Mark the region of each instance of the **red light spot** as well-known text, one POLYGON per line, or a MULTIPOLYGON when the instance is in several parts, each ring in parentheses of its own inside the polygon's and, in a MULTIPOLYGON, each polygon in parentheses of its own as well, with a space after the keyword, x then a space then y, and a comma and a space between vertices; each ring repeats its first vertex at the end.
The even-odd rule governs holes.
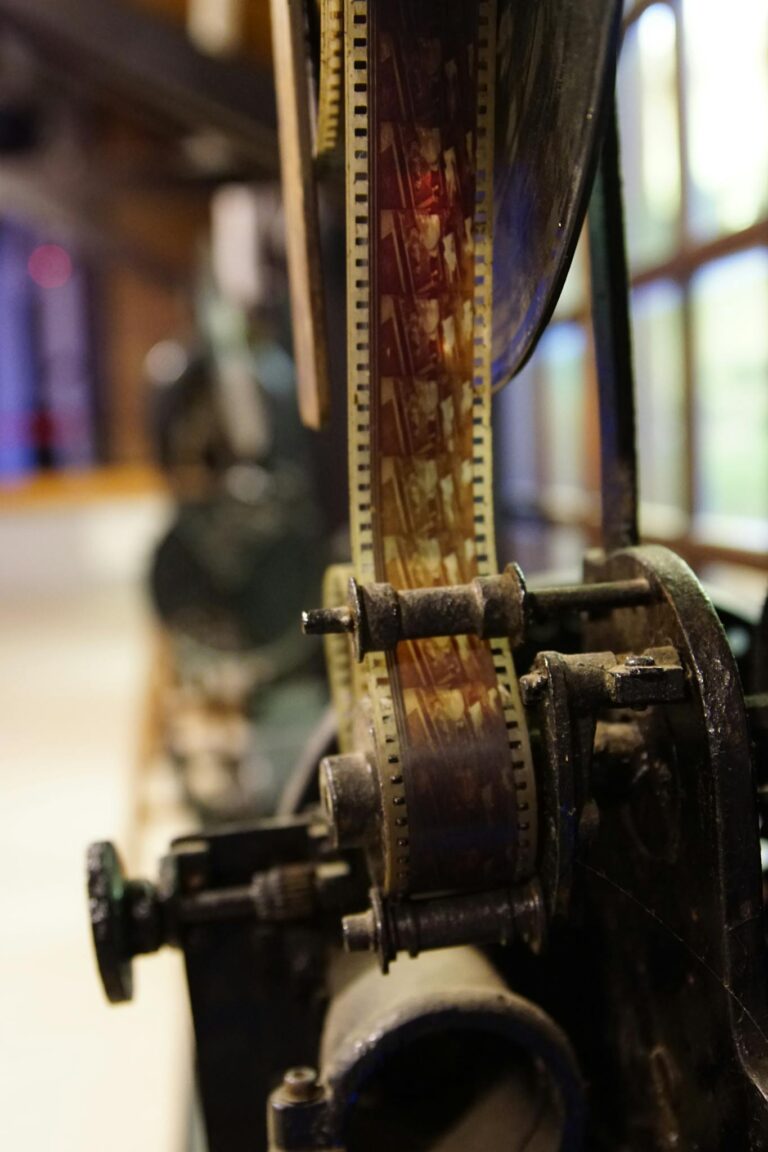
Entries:
POLYGON ((31 254, 28 261, 28 272, 33 281, 42 288, 47 289, 61 287, 68 282, 72 274, 72 263, 71 258, 67 251, 59 245, 51 244, 37 246, 31 254))

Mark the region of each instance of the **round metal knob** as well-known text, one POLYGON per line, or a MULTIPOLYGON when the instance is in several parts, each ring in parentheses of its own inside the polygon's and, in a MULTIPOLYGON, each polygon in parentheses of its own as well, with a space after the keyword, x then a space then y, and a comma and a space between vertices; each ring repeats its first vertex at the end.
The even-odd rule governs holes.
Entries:
POLYGON ((130 881, 126 879, 118 853, 111 842, 96 842, 89 847, 87 853, 87 883, 91 928, 99 972, 107 998, 114 1004, 131 1000, 133 993, 132 960, 135 955, 156 951, 163 942, 159 904, 154 886, 145 881, 130 881))

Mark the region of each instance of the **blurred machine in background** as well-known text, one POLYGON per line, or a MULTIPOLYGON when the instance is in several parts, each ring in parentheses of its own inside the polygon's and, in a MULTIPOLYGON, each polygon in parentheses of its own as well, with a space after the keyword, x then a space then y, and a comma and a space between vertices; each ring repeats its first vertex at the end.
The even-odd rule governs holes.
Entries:
POLYGON ((162 631, 155 708, 159 746, 178 766, 187 794, 205 819, 239 819, 274 811, 295 762, 327 702, 319 645, 305 645, 295 623, 307 596, 317 592, 332 547, 315 494, 313 460, 296 409, 279 198, 274 189, 231 188, 214 198, 212 258, 199 295, 199 346, 189 350, 173 340, 156 345, 147 357, 153 442, 177 502, 173 522, 156 549, 151 565, 150 592, 162 631))

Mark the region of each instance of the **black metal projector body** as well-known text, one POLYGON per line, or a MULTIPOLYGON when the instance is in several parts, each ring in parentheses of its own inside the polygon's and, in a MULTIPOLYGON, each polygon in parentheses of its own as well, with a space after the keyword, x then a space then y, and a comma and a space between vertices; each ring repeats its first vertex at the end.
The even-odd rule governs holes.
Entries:
MULTIPOLYGON (((540 652, 521 682, 536 754, 540 851, 535 877, 517 889, 449 893, 391 901, 375 890, 369 913, 365 858, 377 852, 376 767, 362 757, 324 759, 323 810, 311 806, 307 816, 177 841, 163 863, 157 886, 123 880, 112 850, 100 844, 91 850, 91 911, 104 984, 112 1000, 130 996, 129 959, 169 942, 184 949, 198 1046, 199 1073, 211 1152, 238 1152, 242 1149, 344 1148, 374 1152, 387 1125, 358 1114, 349 1083, 366 1084, 367 1064, 334 1081, 320 1053, 325 1011, 361 973, 341 952, 341 923, 348 948, 375 954, 412 992, 430 952, 473 943, 486 949, 514 993, 543 1007, 549 1026, 568 1036, 579 1070, 579 1120, 567 1139, 557 1124, 542 1148, 747 1150, 767 1148, 765 955, 753 749, 763 734, 765 706, 759 693, 746 700, 721 622, 691 571, 663 548, 633 548, 588 557, 581 597, 581 653, 540 652), (265 1100, 282 1075, 307 1066, 320 1067, 309 1089, 284 1084, 272 1101, 270 1138, 263 1123, 265 1100), (590 605, 589 585, 644 588, 642 600, 596 601, 590 605), (308 1144, 309 1102, 318 1118, 308 1144), (404 950, 419 960, 397 959, 404 950)), ((369 1033, 375 1051, 398 1052, 399 1016, 394 1012, 369 1033)), ((366 1108, 406 1108, 403 1091, 372 1080, 366 1108)), ((395 992, 362 955, 367 980, 386 1005, 395 992)), ((474 1094, 454 1124, 466 1135, 479 1098, 474 1094)), ((420 1117, 437 1142, 436 1102, 433 1098, 420 1117)), ((434 1017, 424 1007, 423 1026, 439 1049, 434 1017)), ((460 1002, 460 978, 442 997, 460 1002)), ((407 1040, 402 1065, 419 1065, 407 1040)), ((449 1060, 444 1076, 459 1075, 449 1060)))

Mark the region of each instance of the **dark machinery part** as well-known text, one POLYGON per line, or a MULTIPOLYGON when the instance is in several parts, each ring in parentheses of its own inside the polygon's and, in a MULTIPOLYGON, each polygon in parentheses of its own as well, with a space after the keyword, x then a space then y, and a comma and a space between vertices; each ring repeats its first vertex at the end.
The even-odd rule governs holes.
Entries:
POLYGON ((107 996, 113 1003, 132 999, 133 991, 131 964, 135 957, 156 952, 163 946, 183 946, 186 934, 195 926, 242 922, 257 926, 294 922, 315 922, 347 905, 355 896, 356 882, 346 861, 322 859, 319 854, 320 837, 307 818, 266 819, 247 829, 178 839, 160 863, 158 882, 126 880, 116 848, 109 842, 94 843, 88 850, 87 869, 91 919, 99 969, 107 996), (265 843, 281 862, 252 873, 247 882, 218 884, 212 868, 223 853, 245 862, 263 857, 265 843))
POLYGON ((270 1152, 316 1149, 359 1152, 375 1147, 450 1151, 505 1148, 512 1152, 557 1146, 568 1152, 578 1146, 584 1113, 584 1093, 573 1052, 565 1036, 541 1010, 511 992, 487 960, 474 949, 463 948, 432 955, 383 979, 375 969, 365 968, 333 999, 323 1031, 319 1073, 310 1068, 291 1068, 269 1102, 270 1152))
POLYGON ((306 635, 348 633, 353 637, 356 659, 360 662, 371 652, 393 650, 400 641, 443 636, 476 635, 484 639, 507 638, 514 648, 523 644, 532 621, 550 618, 566 611, 599 611, 623 604, 633 606, 645 604, 651 595, 649 585, 643 580, 557 587, 528 591, 520 567, 511 563, 501 575, 475 578, 470 584, 436 588, 397 590, 385 582, 360 586, 352 576, 349 582, 348 604, 344 607, 316 609, 302 613, 302 625, 306 635))
POLYGON ((587 625, 584 639, 597 646, 610 636, 629 649, 645 642, 672 641, 687 672, 687 699, 663 708, 658 720, 666 730, 667 753, 661 758, 647 738, 648 760, 624 804, 602 806, 599 832, 576 863, 589 920, 594 925, 593 954, 599 956, 608 1014, 621 1021, 621 1035, 611 1027, 629 1146, 665 1146, 761 1148, 768 1138, 763 1062, 765 1057, 765 963, 758 836, 749 725, 740 681, 720 624, 690 569, 668 551, 648 548, 587 559, 587 576, 599 579, 646 575, 656 582, 663 596, 641 619, 626 611, 587 625))
MULTIPOLYGON (((584 653, 541 652, 521 684, 536 742, 540 852, 537 873, 544 894, 538 938, 567 916, 583 927, 584 964, 598 975, 603 998, 593 1005, 597 1027, 617 1045, 611 1060, 583 1070, 607 1095, 619 1091, 621 1121, 610 1137, 633 1148, 722 1147, 738 1132, 733 1147, 760 1148, 768 1137, 762 1065, 766 1016, 758 831, 750 748, 761 744, 765 710, 758 697, 745 702, 734 660, 717 616, 689 568, 664 548, 634 548, 587 558, 583 625, 584 653), (603 601, 599 611, 589 611, 588 588, 645 587, 642 603, 603 601), (672 1072, 660 1107, 660 1065, 672 1072)), ((393 901, 374 891, 370 912, 345 918, 347 946, 376 950, 385 969, 398 954, 465 942, 509 941, 525 931, 526 903, 511 893, 457 894, 393 901)), ((350 755, 326 759, 321 770, 321 794, 340 843, 362 841, 375 858, 378 825, 376 773, 387 768, 350 755)))
POLYGON ((511 943, 514 939, 521 939, 536 952, 540 949, 546 926, 544 904, 538 881, 519 888, 435 898, 428 900, 390 900, 375 889, 372 894, 372 907, 366 912, 346 916, 343 921, 344 945, 350 951, 372 951, 378 954, 382 972, 388 972, 390 964, 402 951, 415 958, 423 952, 469 944, 511 943))
MULTIPOLYGON (((126 880, 117 851, 110 842, 93 843, 88 852, 88 885, 91 919, 99 969, 107 997, 113 1004, 133 999, 132 961, 138 956, 157 952, 164 946, 180 946, 191 927, 243 922, 256 926, 315 921, 323 914, 345 906, 353 887, 349 869, 342 861, 283 863, 253 874, 248 883, 213 888, 208 886, 210 843, 204 838, 180 840, 161 862, 159 883, 126 880)), ((250 833, 255 838, 266 832, 266 825, 250 833)))
POLYGON ((636 440, 627 266, 624 239, 624 230, 616 107, 612 96, 588 215, 590 246, 590 276, 600 412, 601 444, 601 483, 603 544, 608 551, 638 544, 638 490, 636 440))
MULTIPOLYGON (((530 706, 542 699, 548 701, 541 739, 546 745, 545 763, 537 772, 538 809, 531 807, 528 817, 542 832, 538 863, 548 909, 566 904, 564 867, 572 867, 571 855, 583 807, 592 798, 587 794, 596 717, 600 709, 645 709, 684 697, 686 676, 673 647, 661 646, 626 653, 600 652, 575 655, 541 654, 521 684, 524 701, 530 706), (578 736, 571 736, 573 710, 579 712, 578 736)), ((523 642, 534 603, 539 614, 566 612, 579 605, 589 617, 602 617, 616 609, 638 610, 659 598, 648 579, 596 583, 593 596, 589 582, 577 588, 543 590, 526 599, 524 578, 514 567, 499 577, 488 578, 464 589, 397 593, 383 585, 382 602, 418 603, 421 617, 404 616, 410 633, 439 617, 441 604, 451 600, 460 610, 446 613, 444 628, 458 634, 457 621, 464 619, 472 630, 485 605, 491 603, 494 620, 516 621, 512 643, 523 642), (477 586, 490 595, 474 596, 477 586)), ((376 879, 384 852, 386 780, 393 770, 388 763, 375 763, 375 754, 350 753, 323 759, 320 769, 320 796, 336 843, 346 847, 364 846, 372 862, 371 874, 376 879)), ((406 777, 403 815, 395 818, 411 857, 455 854, 457 846, 477 824, 479 841, 490 835, 482 808, 471 814, 466 806, 450 811, 445 798, 412 788, 406 777), (431 838, 425 844, 421 829, 427 829, 431 838), (441 836, 431 833, 437 824, 441 836)), ((478 905, 474 940, 510 939, 509 915, 497 904, 496 927, 491 929, 487 910, 478 905)), ((448 926, 427 934, 421 947, 437 947, 472 939, 463 908, 464 925, 455 941, 448 926)), ((483 885, 483 872, 468 867, 460 881, 469 892, 483 885)), ((367 936, 378 951, 383 936, 373 925, 391 922, 375 913, 367 936)), ((376 603, 381 585, 357 590, 360 603, 376 603)), ((421 919, 429 902, 402 906, 416 911, 421 919)), ((510 824, 499 831, 511 841, 517 831, 510 824)), ((415 889, 408 894, 419 898, 432 895, 431 891, 415 889)), ((400 936, 395 929, 389 934, 396 943, 400 936)))
POLYGON ((162 861, 157 883, 125 881, 113 846, 94 844, 87 855, 90 908, 96 952, 105 992, 114 1003, 132 998, 132 959, 168 944, 183 950, 197 1045, 197 1073, 210 1149, 266 1148, 264 1109, 268 1095, 286 1068, 315 1060, 328 996, 326 957, 329 942, 338 937, 340 910, 363 907, 366 883, 358 868, 337 858, 327 860, 312 816, 263 820, 251 826, 176 839, 162 861))
POLYGON ((107 841, 90 845, 87 855, 87 885, 90 917, 97 963, 105 992, 110 1002, 117 1003, 130 1000, 133 994, 132 959, 137 955, 156 951, 158 946, 157 901, 154 889, 143 882, 126 880, 120 860, 113 845, 107 841))
POLYGON ((578 3, 565 3, 561 0, 539 0, 534 4, 501 1, 498 43, 499 64, 496 95, 496 143, 503 160, 495 177, 493 383, 499 386, 518 372, 528 359, 551 316, 568 272, 591 192, 606 108, 612 93, 614 69, 621 33, 622 4, 612 0, 582 0, 578 3))
MULTIPOLYGON (((113 1000, 129 995, 131 957, 171 942, 185 951, 198 1041, 201 1085, 212 1149, 237 1149, 258 1111, 237 1061, 246 1061, 251 1082, 270 1087, 278 1073, 293 1070, 270 1104, 272 1149, 344 1148, 337 1111, 353 1107, 323 1064, 317 1077, 294 1071, 316 1063, 323 1012, 335 987, 345 987, 337 926, 343 918, 346 947, 375 953, 385 971, 402 951, 420 959, 393 967, 411 977, 434 957, 452 957, 456 945, 500 943, 538 955, 544 983, 536 992, 574 1039, 581 1069, 592 1085, 592 1100, 617 1102, 608 1118, 601 1105, 591 1111, 586 1146, 595 1149, 692 1147, 723 1148, 723 1133, 738 1133, 737 1147, 758 1149, 766 1138, 760 1064, 765 1023, 762 922, 755 792, 750 771, 750 745, 764 746, 766 703, 760 694, 744 703, 736 667, 717 616, 689 569, 665 549, 640 548, 589 556, 581 593, 562 596, 562 611, 582 605, 583 653, 540 652, 521 684, 535 741, 541 851, 535 881, 518 889, 450 893, 398 900, 373 891, 369 910, 363 855, 377 855, 377 766, 363 755, 326 756, 321 771, 322 820, 315 815, 174 843, 156 886, 124 880, 110 846, 95 846, 90 856, 90 887, 97 954, 106 990, 113 1000), (247 1013, 222 1029, 224 1006, 247 1013), (273 1046, 273 1027, 287 1040, 290 1020, 294 1044, 273 1046), (559 937, 565 923, 574 925, 565 953, 559 937), (592 1030, 606 1039, 596 1049, 587 1039, 592 1030), (620 589, 612 605, 600 589, 620 589), (617 1044, 606 1061, 605 1044, 617 1044)), ((389 1078, 370 1091, 394 1108, 389 1078)), ((389 1044, 387 1029, 371 1032, 378 1044, 389 1044)), ((393 1046, 392 1069, 400 1068, 401 1050, 393 1046)), ((460 1004, 459 984, 445 1001, 460 1004)), ((542 1148, 560 1147, 554 1134, 542 1148)))

